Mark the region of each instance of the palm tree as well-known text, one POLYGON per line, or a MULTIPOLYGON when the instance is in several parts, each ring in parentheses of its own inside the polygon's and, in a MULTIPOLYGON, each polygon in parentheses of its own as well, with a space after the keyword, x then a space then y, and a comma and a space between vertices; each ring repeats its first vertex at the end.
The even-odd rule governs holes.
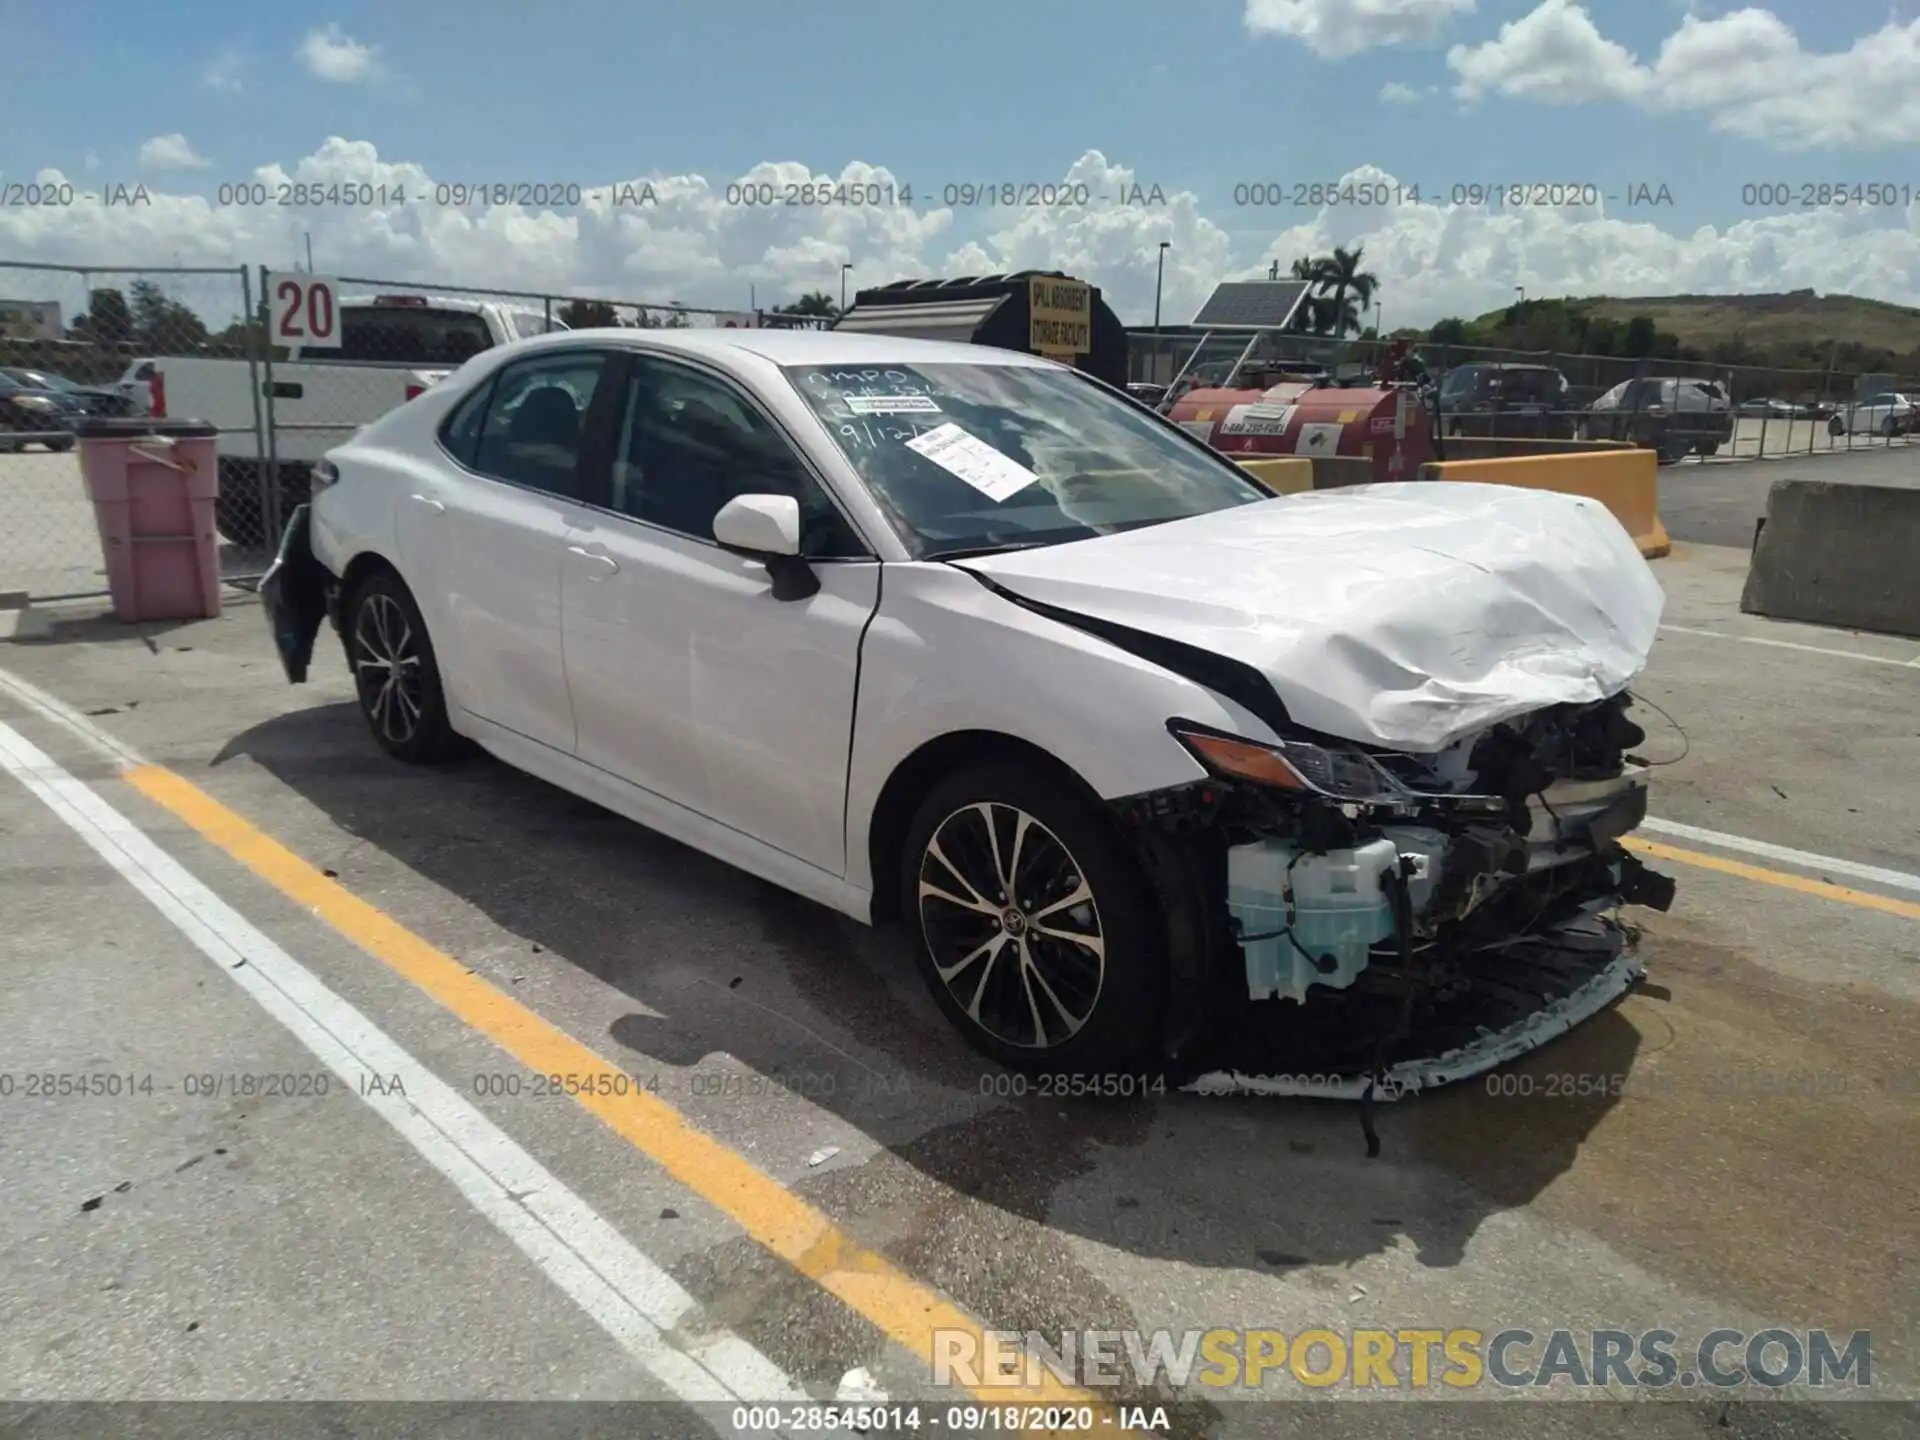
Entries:
POLYGON ((1330 329, 1337 337, 1361 329, 1361 314, 1370 309, 1380 283, 1377 275, 1360 269, 1365 246, 1357 246, 1350 252, 1336 245, 1331 255, 1316 262, 1320 287, 1326 302, 1322 311, 1330 329))
MULTIPOLYGON (((1323 281, 1323 267, 1326 262, 1309 256, 1301 256, 1292 261, 1289 273, 1291 279, 1307 282, 1311 290, 1295 314, 1291 328, 1316 334, 1324 332, 1327 320, 1321 298, 1316 292, 1323 281)), ((1276 259, 1272 269, 1277 273, 1279 263, 1276 259)))
POLYGON ((839 309, 832 296, 824 292, 809 292, 787 307, 776 307, 776 312, 804 316, 831 318, 839 314, 839 309))

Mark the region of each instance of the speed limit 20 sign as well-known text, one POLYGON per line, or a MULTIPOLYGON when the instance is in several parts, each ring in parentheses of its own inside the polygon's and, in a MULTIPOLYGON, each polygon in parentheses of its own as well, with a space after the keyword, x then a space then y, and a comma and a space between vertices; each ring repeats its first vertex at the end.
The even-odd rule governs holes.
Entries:
POLYGON ((332 279, 305 274, 271 276, 269 285, 270 327, 273 344, 308 350, 339 349, 341 344, 336 282, 332 279))

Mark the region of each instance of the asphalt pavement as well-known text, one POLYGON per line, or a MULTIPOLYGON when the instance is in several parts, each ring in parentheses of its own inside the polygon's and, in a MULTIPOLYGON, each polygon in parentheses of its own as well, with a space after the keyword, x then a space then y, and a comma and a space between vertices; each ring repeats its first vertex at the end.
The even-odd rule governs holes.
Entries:
MULTIPOLYGON (((74 610, 43 643, 1 646, 0 1013, 6 1044, 0 1219, 0 1429, 24 1435, 97 1433, 120 1416, 64 1408, 75 1402, 632 1402, 630 1432, 713 1433, 730 1405, 687 1396, 867 1393, 924 1401, 954 1430, 983 1392, 932 1379, 925 1345, 955 1331, 1472 1330, 1870 1331, 1873 1386, 1763 1394, 1590 1387, 1314 1388, 1283 1364, 1261 1384, 1120 1395, 1167 1404, 1172 1434, 1889 1436, 1911 1430, 1920 1381, 1913 1257, 1920 1252, 1920 806, 1920 645, 1740 616, 1743 550, 1706 546, 1665 506, 1678 545, 1657 567, 1670 608, 1643 685, 1656 778, 1646 860, 1681 884, 1671 915, 1643 915, 1651 977, 1621 1004, 1500 1075, 1379 1109, 1382 1156, 1369 1161, 1351 1105, 1165 1094, 1115 1101, 1026 1092, 964 1050, 918 984, 898 935, 870 932, 479 756, 429 772, 386 761, 363 731, 336 650, 323 649, 310 686, 287 687, 249 596, 216 621, 132 627, 74 610)), ((260 1411, 316 1433, 501 1433, 502 1411, 260 1411)), ((515 1433, 588 1433, 578 1410, 513 1411, 515 1433)), ((155 1411, 151 1423, 211 1434, 254 1411, 155 1411)))

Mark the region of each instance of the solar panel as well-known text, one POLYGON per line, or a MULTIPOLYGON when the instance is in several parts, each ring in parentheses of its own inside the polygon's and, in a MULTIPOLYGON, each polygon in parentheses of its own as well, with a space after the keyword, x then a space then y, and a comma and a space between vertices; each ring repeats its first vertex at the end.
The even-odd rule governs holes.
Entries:
POLYGON ((1213 328, 1281 329, 1290 319, 1309 289, 1308 283, 1299 281, 1242 281, 1221 283, 1192 321, 1194 326, 1213 328))

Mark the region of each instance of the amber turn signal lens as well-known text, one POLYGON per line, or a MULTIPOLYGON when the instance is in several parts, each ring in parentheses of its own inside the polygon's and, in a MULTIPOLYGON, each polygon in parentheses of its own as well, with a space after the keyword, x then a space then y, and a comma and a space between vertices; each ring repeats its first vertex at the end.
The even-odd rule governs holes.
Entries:
POLYGON ((1253 743, 1226 737, 1184 732, 1181 737, 1199 755, 1222 772, 1263 784, 1297 790, 1306 788, 1298 774, 1273 749, 1253 743))

